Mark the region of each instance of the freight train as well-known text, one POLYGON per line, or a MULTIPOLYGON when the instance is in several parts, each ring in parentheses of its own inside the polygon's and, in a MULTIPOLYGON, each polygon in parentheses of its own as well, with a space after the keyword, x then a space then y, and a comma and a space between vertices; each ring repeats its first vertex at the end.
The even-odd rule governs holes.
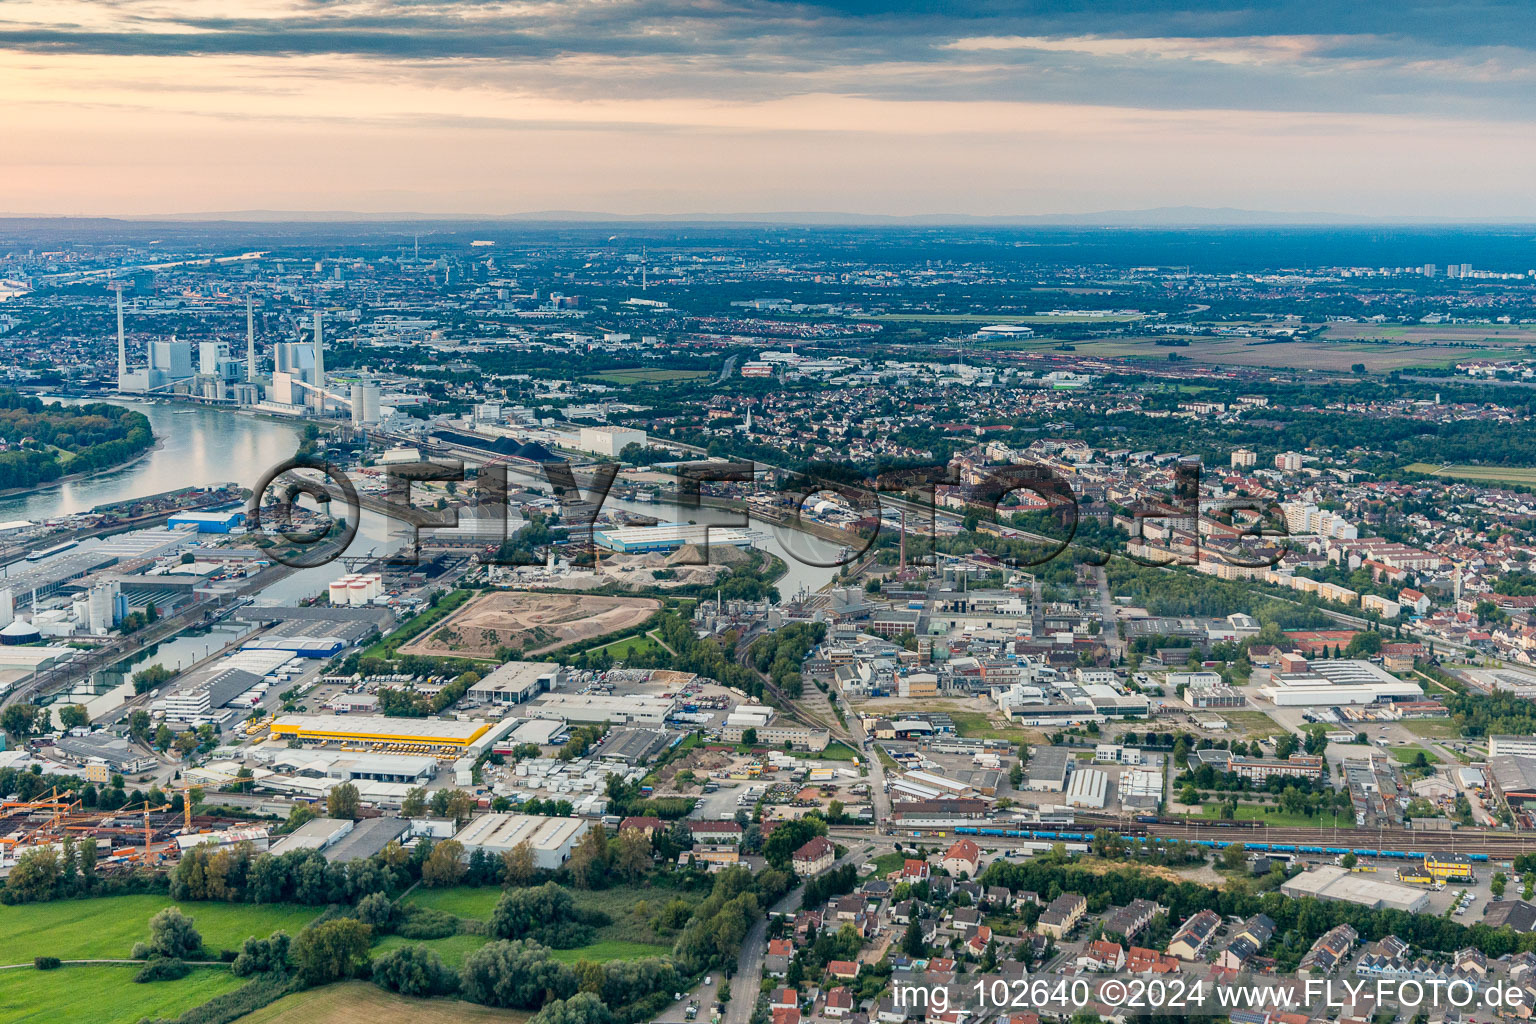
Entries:
MULTIPOLYGON (((1422 861, 1427 854, 1423 851, 1382 849, 1363 847, 1346 847, 1240 840, 1245 849, 1257 852, 1340 856, 1349 853, 1364 857, 1380 857, 1422 861)), ((957 835, 1011 838, 1031 840, 1074 842, 1092 842, 1094 832, 1072 831, 1046 831, 980 826, 959 826, 950 830, 957 835)), ((1125 838, 1143 840, 1150 838, 1171 842, 1178 841, 1214 848, 1222 848, 1237 840, 1217 838, 1149 837, 1142 835, 1126 835, 1125 838)), ((1475 862, 1487 862, 1490 856, 1485 853, 1468 853, 1467 858, 1475 862)))

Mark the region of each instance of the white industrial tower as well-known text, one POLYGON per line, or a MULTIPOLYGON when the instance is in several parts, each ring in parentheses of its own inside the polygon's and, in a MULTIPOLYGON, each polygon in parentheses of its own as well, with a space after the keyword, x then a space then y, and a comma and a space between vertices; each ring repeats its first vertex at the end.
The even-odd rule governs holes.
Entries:
POLYGON ((253 303, 252 295, 248 292, 247 299, 247 348, 246 359, 247 381, 253 383, 256 379, 255 342, 253 303))
POLYGON ((321 311, 317 309, 314 315, 314 357, 316 382, 316 387, 323 392, 326 385, 326 380, 323 355, 323 338, 322 315, 321 311))
POLYGON ((122 299, 123 284, 119 282, 113 285, 116 295, 116 307, 117 329, 118 373, 119 387, 127 374, 126 350, 124 326, 124 315, 122 299))

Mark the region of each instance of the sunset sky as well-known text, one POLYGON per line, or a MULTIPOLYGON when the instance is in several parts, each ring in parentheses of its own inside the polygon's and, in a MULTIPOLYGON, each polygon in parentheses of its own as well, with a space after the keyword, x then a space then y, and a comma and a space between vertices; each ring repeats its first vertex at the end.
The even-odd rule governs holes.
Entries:
POLYGON ((898 214, 1044 214, 1184 205, 1380 216, 1536 219, 1536 22, 1527 3, 1239 2, 1177 5, 1152 2, 906 3, 601 0, 566 2, 203 0, 5 0, 0 10, 0 214, 164 214, 264 210, 503 214, 555 210, 650 214, 810 211, 898 214))

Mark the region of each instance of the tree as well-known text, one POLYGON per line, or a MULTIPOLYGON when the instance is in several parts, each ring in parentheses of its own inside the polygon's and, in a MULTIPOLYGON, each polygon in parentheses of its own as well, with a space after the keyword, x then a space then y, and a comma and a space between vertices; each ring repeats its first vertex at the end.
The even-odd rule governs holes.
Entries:
POLYGON ((1019 789, 1023 784, 1025 777, 1025 770, 1022 763, 1016 763, 1010 768, 1009 775, 1010 785, 1015 789, 1019 789))
POLYGON ((1494 899, 1502 899, 1506 890, 1507 884, 1507 876, 1502 872, 1497 872, 1493 876, 1490 882, 1490 892, 1494 899))
POLYGON ((151 719, 147 711, 142 708, 131 711, 128 721, 128 728, 129 736, 137 742, 147 744, 151 735, 151 719))
POLYGON ((776 826, 764 843, 763 854, 771 865, 782 870, 791 869, 794 852, 815 837, 825 835, 827 831, 826 823, 817 815, 809 815, 801 818, 783 822, 776 826))
POLYGON ((535 1009, 554 999, 566 999, 575 994, 578 986, 577 976, 572 969, 549 958, 549 950, 535 943, 503 940, 486 944, 467 958, 461 973, 460 992, 464 999, 489 1006, 523 1009, 535 1009))
POLYGON ((449 887, 457 884, 464 878, 467 868, 464 858, 464 846, 456 840, 450 839, 439 843, 434 846, 422 866, 422 884, 432 887, 449 887))
POLYGON ((193 923, 193 919, 184 915, 178 907, 172 906, 164 909, 149 920, 150 939, 148 947, 151 954, 158 957, 182 959, 199 952, 202 947, 202 940, 193 923))
POLYGON ((163 753, 169 749, 175 739, 175 733, 162 721, 157 725, 153 739, 153 746, 158 750, 163 753))
POLYGON ((375 934, 387 934, 393 930, 397 915, 393 901, 384 892, 375 892, 366 896, 356 904, 355 914, 358 920, 370 926, 375 934))
POLYGON ((407 996, 426 997, 451 994, 458 986, 458 977, 444 965, 437 952, 421 945, 411 945, 389 951, 373 962, 372 977, 373 982, 386 990, 407 996))
POLYGON ((62 873, 58 852, 51 847, 35 847, 19 855, 6 880, 6 889, 16 902, 29 902, 49 899, 53 895, 62 873))
POLYGON ((608 840, 605 831, 599 826, 588 830, 572 852, 568 865, 574 882, 580 888, 593 889, 601 887, 606 879, 609 862, 608 840))
POLYGON ((66 730, 89 727, 90 718, 86 708, 83 704, 68 704, 58 710, 58 717, 61 727, 66 730))
POLYGON ((1223 866, 1230 870, 1235 871, 1243 868, 1246 863, 1246 851, 1244 845, 1240 843, 1231 843, 1224 847, 1222 853, 1223 866))
POLYGON ((1284 760, 1297 752, 1299 744, 1297 738, 1294 734, 1286 732, 1275 739, 1276 758, 1284 760))
POLYGON ((19 703, 8 706, 0 716, 0 725, 13 740, 21 741, 35 734, 47 730, 48 711, 30 703, 19 703))
POLYGON ((529 1024, 613 1024, 615 1016, 600 996, 590 992, 579 992, 568 999, 552 1001, 535 1015, 529 1024))
POLYGON ((616 841, 613 865, 620 875, 632 882, 637 881, 649 871, 653 863, 652 846, 650 839, 641 829, 631 828, 621 832, 616 841))
POLYGON ((914 904, 911 911, 912 916, 902 940, 902 952, 912 958, 922 958, 927 954, 920 922, 918 905, 914 904))
POLYGON ((284 972, 289 968, 288 958, 291 942, 289 935, 282 931, 277 931, 264 940, 249 936, 231 966, 231 972, 238 977, 284 972))
POLYGON ((503 877, 507 886, 522 886, 531 881, 536 875, 536 863, 531 842, 525 839, 503 854, 503 877))
POLYGON ((306 804, 296 804, 291 809, 288 817, 282 827, 281 831, 291 833, 318 816, 313 807, 306 804))
POLYGON ((756 728, 752 727, 747 727, 742 734, 742 743, 747 746, 755 746, 758 742, 758 736, 756 728))
POLYGON ((355 820, 359 817, 360 803, 360 795, 356 786, 350 782, 344 782, 331 788, 326 798, 327 813, 329 817, 355 820))
POLYGON ((426 811, 426 791, 424 787, 415 787, 408 791, 402 802, 401 809, 401 817, 414 818, 425 816, 426 811))
POLYGON ((1383 643, 1381 634, 1373 630, 1365 630, 1355 633, 1344 652, 1347 657, 1354 658, 1370 657, 1379 654, 1383 643))
POLYGON ((1353 870, 1358 863, 1358 859, 1356 854, 1352 852, 1346 852, 1341 859, 1341 866, 1348 870, 1353 870))
POLYGON ((368 963, 368 951, 371 940, 371 929, 360 921, 349 918, 336 918, 304 929, 293 944, 293 958, 304 981, 311 986, 324 984, 360 975, 368 963))

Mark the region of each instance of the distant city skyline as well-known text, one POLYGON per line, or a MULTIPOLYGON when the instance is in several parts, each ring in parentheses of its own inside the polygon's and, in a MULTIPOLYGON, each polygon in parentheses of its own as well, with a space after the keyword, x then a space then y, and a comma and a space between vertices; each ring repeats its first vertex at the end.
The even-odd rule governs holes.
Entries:
POLYGON ((1047 5, 1017 14, 963 1, 935 14, 918 4, 727 2, 703 5, 648 1, 477 4, 462 0, 222 3, 24 0, 0 10, 0 89, 4 90, 1 215, 150 216, 258 210, 496 216, 561 211, 663 216, 820 211, 869 216, 1043 216, 1186 206, 1359 218, 1536 219, 1529 169, 1536 161, 1536 27, 1525 4, 1493 2, 1452 8, 1367 2, 1331 10, 1301 2, 1047 5))

